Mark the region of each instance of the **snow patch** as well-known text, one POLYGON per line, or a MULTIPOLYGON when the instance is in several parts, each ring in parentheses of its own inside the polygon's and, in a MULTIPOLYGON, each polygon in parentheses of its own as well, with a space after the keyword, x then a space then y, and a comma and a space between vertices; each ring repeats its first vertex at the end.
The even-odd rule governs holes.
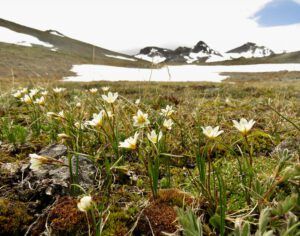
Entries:
POLYGON ((151 62, 151 63, 156 64, 158 64, 166 60, 166 57, 158 56, 160 55, 151 56, 143 54, 139 54, 135 56, 136 58, 151 62))
POLYGON ((246 58, 259 58, 266 57, 272 55, 272 51, 270 49, 264 48, 257 48, 255 49, 249 50, 245 52, 239 53, 229 53, 227 54, 230 58, 235 59, 243 57, 246 58))
POLYGON ((215 82, 220 82, 228 77, 220 74, 224 72, 275 72, 287 70, 288 71, 300 71, 300 64, 260 64, 258 65, 247 65, 225 66, 199 66, 195 65, 175 66, 164 67, 160 69, 143 69, 118 67, 99 65, 74 65, 71 70, 73 72, 77 74, 77 76, 72 76, 64 78, 67 81, 81 82, 100 81, 155 81, 184 82, 191 81, 198 82, 202 81, 215 82))
POLYGON ((64 35, 59 32, 54 30, 50 30, 49 33, 57 36, 64 37, 66 37, 64 35))
POLYGON ((229 60, 232 59, 228 56, 226 55, 224 56, 212 55, 205 61, 208 62, 217 62, 229 60))
POLYGON ((105 54, 106 57, 114 58, 124 60, 133 61, 137 61, 135 59, 121 56, 109 55, 105 54))
POLYGON ((24 46, 31 47, 34 45, 38 45, 50 48, 54 47, 54 46, 48 43, 40 41, 38 38, 28 35, 21 33, 16 32, 6 28, 0 26, 0 41, 2 42, 24 46))

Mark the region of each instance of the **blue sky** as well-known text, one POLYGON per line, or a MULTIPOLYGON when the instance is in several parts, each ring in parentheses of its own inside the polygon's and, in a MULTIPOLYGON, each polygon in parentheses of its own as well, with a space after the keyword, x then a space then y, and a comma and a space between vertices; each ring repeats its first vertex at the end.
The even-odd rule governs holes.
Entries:
POLYGON ((300 23, 300 2, 291 0, 274 0, 266 5, 254 15, 254 18, 256 18, 257 23, 261 26, 267 27, 274 26, 290 25, 293 24, 300 23))

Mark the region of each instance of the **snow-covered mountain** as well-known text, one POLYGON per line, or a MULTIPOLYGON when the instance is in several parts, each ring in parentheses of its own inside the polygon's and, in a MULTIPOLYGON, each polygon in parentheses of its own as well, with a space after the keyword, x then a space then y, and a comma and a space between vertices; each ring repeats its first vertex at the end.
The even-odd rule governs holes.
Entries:
POLYGON ((148 61, 154 64, 158 64, 163 62, 167 60, 168 58, 168 60, 173 57, 173 52, 172 50, 156 47, 147 47, 142 49, 141 49, 139 54, 135 55, 135 57, 140 59, 148 61))
POLYGON ((231 50, 226 53, 226 55, 233 59, 244 57, 245 58, 257 58, 266 57, 275 54, 272 50, 264 46, 260 46, 254 43, 250 42, 247 43, 241 46, 231 50))
POLYGON ((223 55, 209 47, 205 42, 199 41, 193 48, 185 47, 179 47, 174 50, 164 48, 154 47, 147 47, 142 49, 135 57, 141 59, 149 61, 154 64, 158 64, 164 62, 187 63, 189 64, 197 62, 206 62, 219 61, 224 60, 223 55))
POLYGON ((139 68, 152 67, 151 63, 136 58, 125 54, 116 52, 71 38, 55 30, 49 30, 43 31, 5 20, 0 18, 0 78, 6 78, 10 77, 13 70, 14 77, 31 78, 43 77, 44 78, 60 78, 71 74, 70 70, 74 64, 96 64, 112 66, 119 66, 139 68))
POLYGON ((168 62, 183 63, 192 64, 190 63, 217 62, 224 61, 241 58, 258 58, 267 57, 273 55, 274 53, 272 50, 264 46, 259 46, 254 43, 247 43, 241 46, 231 50, 225 53, 221 53, 211 48, 203 41, 199 41, 193 48, 185 47, 179 47, 174 50, 164 48, 154 47, 147 47, 142 49, 135 57, 148 61, 154 64, 158 64, 163 62, 168 63, 168 62))
POLYGON ((187 53, 188 54, 183 57, 185 58, 187 63, 192 63, 197 61, 201 61, 205 60, 205 62, 211 62, 217 60, 222 60, 222 55, 218 52, 209 47, 205 42, 201 41, 199 41, 191 50, 191 51, 187 53))

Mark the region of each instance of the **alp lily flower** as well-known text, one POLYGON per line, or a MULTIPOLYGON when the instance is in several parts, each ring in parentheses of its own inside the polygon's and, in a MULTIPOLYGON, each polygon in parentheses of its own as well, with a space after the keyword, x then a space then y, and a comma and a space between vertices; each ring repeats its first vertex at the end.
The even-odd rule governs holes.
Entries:
POLYGON ((75 108, 81 108, 82 104, 79 102, 77 102, 75 106, 77 107, 75 108))
POLYGON ((137 146, 137 143, 139 134, 140 133, 136 132, 133 137, 130 137, 126 139, 122 142, 119 143, 119 147, 128 149, 135 150, 137 146))
POLYGON ((46 157, 35 154, 29 154, 30 160, 30 169, 34 171, 36 171, 40 170, 41 166, 44 164, 48 163, 49 161, 50 160, 46 157))
POLYGON ((140 99, 136 99, 135 103, 136 105, 140 104, 140 99))
POLYGON ((161 140, 163 134, 162 134, 161 130, 157 136, 157 134, 155 130, 152 130, 150 134, 149 132, 147 135, 147 138, 153 143, 155 144, 160 141, 160 138, 161 140))
POLYGON ((38 98, 34 101, 34 103, 40 105, 41 106, 45 105, 45 99, 43 95, 42 97, 38 98))
POLYGON ((150 122, 148 119, 148 114, 144 113, 140 110, 139 109, 137 113, 134 117, 133 115, 134 124, 133 125, 137 127, 143 127, 151 123, 150 122))
POLYGON ((19 90, 12 94, 13 96, 13 97, 17 98, 21 98, 22 96, 22 92, 19 90))
POLYGON ((249 121, 248 122, 245 118, 241 118, 239 122, 235 120, 233 120, 234 127, 240 131, 244 136, 248 134, 248 133, 252 128, 255 123, 256 122, 252 119, 249 121))
POLYGON ((96 88, 92 88, 88 90, 90 91, 90 93, 94 94, 98 92, 98 89, 96 88))
POLYGON ((91 196, 85 196, 81 198, 77 205, 78 209, 83 212, 86 212, 91 209, 93 205, 93 201, 91 196))
POLYGON ((161 113, 160 114, 164 116, 169 117, 176 111, 174 110, 173 110, 172 106, 167 105, 165 109, 161 109, 161 113))
POLYGON ((57 117, 57 114, 54 112, 47 112, 47 116, 51 118, 53 117, 57 117))
POLYGON ((47 112, 47 116, 51 118, 62 119, 64 119, 65 118, 64 111, 60 111, 58 114, 54 112, 47 112))
POLYGON ((60 93, 65 91, 67 89, 63 88, 61 88, 55 87, 57 88, 53 88, 54 93, 60 93))
POLYGON ((103 100, 107 101, 106 102, 111 104, 115 102, 118 97, 118 93, 116 92, 117 93, 113 93, 109 92, 108 95, 102 95, 103 100))
POLYGON ((97 127, 101 127, 103 123, 103 112, 101 112, 98 114, 94 113, 93 115, 93 119, 91 121, 87 121, 86 124, 92 126, 97 127))
POLYGON ((64 119, 65 118, 64 111, 63 110, 59 112, 58 115, 59 118, 64 119))
POLYGON ((107 86, 101 88, 103 92, 104 91, 105 92, 109 90, 111 88, 107 86))
POLYGON ((21 101, 27 104, 32 104, 33 102, 31 97, 27 94, 22 98, 21 97, 21 101))
POLYGON ((163 127, 164 127, 169 130, 171 130, 174 123, 172 120, 173 119, 165 119, 163 123, 163 127))
POLYGON ((28 93, 28 88, 26 87, 22 89, 21 92, 21 93, 26 94, 24 93, 28 93))
POLYGON ((85 127, 83 123, 79 122, 75 122, 74 125, 77 129, 84 129, 85 127))
POLYGON ((45 90, 41 92, 41 95, 46 96, 48 95, 48 91, 46 90, 45 90))
POLYGON ((31 89, 29 95, 31 97, 33 97, 38 94, 39 90, 40 89, 31 89))
POLYGON ((206 126, 208 127, 202 127, 203 133, 206 136, 210 139, 214 139, 224 132, 223 130, 219 130, 219 126, 217 126, 214 128, 210 126, 206 126))
POLYGON ((59 135, 58 133, 58 138, 63 139, 68 139, 72 138, 68 135, 64 133, 60 133, 59 135))

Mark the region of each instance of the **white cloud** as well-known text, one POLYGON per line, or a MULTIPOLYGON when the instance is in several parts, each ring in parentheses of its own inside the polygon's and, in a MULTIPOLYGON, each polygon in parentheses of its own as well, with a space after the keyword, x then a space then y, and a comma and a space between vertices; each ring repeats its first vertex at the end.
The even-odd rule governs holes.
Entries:
POLYGON ((300 50, 299 42, 300 38, 300 25, 286 26, 282 27, 260 28, 251 16, 271 0, 162 0, 59 0, 26 0, 1 0, 0 17, 12 20, 30 26, 42 29, 56 29, 66 35, 110 49, 118 51, 128 51, 150 45, 165 46, 176 46, 180 45, 193 46, 198 40, 203 40, 217 50, 225 51, 248 41, 252 41, 266 45, 277 50, 300 50))

